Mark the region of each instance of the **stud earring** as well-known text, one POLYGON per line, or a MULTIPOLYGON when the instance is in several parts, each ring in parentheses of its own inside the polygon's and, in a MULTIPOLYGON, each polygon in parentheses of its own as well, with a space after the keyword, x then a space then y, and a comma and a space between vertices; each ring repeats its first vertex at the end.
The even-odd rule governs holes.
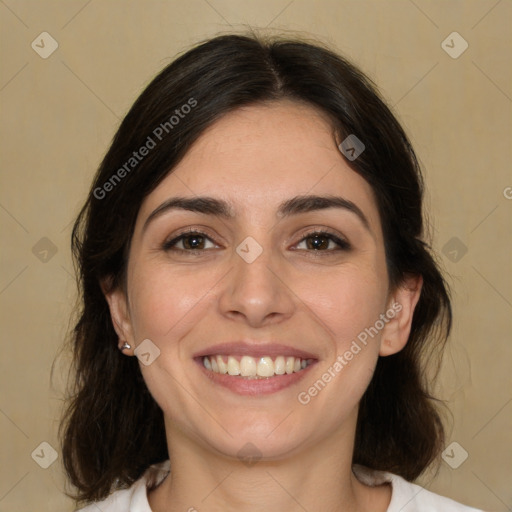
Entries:
POLYGON ((121 347, 119 347, 119 350, 123 351, 124 350, 132 348, 130 347, 132 346, 125 341, 121 347))

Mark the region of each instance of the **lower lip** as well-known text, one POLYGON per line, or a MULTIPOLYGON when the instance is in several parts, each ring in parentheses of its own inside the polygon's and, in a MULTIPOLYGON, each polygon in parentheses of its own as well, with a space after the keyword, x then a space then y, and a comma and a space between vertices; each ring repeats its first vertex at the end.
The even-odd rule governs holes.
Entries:
POLYGON ((316 361, 300 371, 291 374, 277 375, 268 378, 254 379, 249 379, 237 376, 232 376, 228 374, 219 374, 205 368, 201 358, 195 360, 206 377, 208 377, 213 383, 218 384, 227 388, 233 392, 241 395, 250 396, 266 395, 280 391, 297 383, 307 374, 311 368, 315 366, 316 361))

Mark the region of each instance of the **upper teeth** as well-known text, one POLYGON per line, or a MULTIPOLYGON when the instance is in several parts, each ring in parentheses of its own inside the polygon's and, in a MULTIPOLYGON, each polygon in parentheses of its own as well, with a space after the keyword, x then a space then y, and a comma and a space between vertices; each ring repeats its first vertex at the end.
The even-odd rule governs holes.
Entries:
POLYGON ((227 363, 226 356, 220 355, 214 355, 203 357, 203 364, 207 369, 219 374, 239 375, 243 377, 270 377, 276 375, 291 374, 307 367, 310 362, 309 360, 292 357, 278 356, 274 360, 268 356, 257 358, 245 355, 241 357, 239 362, 234 356, 227 356, 227 363))

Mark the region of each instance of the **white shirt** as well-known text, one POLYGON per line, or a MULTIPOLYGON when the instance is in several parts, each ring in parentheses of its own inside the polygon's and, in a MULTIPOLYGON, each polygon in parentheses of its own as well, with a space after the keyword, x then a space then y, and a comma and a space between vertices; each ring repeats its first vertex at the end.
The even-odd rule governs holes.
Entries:
MULTIPOLYGON (((371 486, 375 486, 387 482, 391 482, 392 492, 391 501, 386 512, 483 512, 482 510, 466 506, 447 498, 433 493, 415 484, 409 482, 400 476, 391 473, 372 470, 363 466, 355 465, 353 469, 355 475, 361 482, 371 486)), ((157 486, 169 473, 169 460, 159 464, 151 466, 140 479, 133 483, 130 488, 116 491, 104 500, 100 502, 96 502, 80 509, 80 512, 135 512, 152 512, 147 497, 147 489, 157 486)))

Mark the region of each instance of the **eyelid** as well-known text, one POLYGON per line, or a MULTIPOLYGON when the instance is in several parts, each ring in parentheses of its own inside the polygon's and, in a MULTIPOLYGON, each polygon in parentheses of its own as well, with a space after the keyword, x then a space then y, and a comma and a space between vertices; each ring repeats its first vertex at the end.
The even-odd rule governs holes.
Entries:
MULTIPOLYGON (((171 236, 172 237, 167 237, 161 245, 162 249, 166 251, 172 250, 173 246, 177 244, 182 239, 188 235, 197 235, 202 236, 210 241, 217 246, 219 245, 215 238, 206 232, 206 228, 193 227, 189 227, 179 231, 171 236)), ((188 250, 179 248, 173 250, 191 253, 198 252, 205 252, 205 250, 198 249, 194 250, 192 249, 188 250)))
MULTIPOLYGON (((311 229, 300 235, 300 240, 294 244, 295 246, 301 243, 306 239, 314 235, 327 235, 332 240, 339 246, 339 250, 348 250, 352 248, 351 244, 346 237, 341 234, 334 231, 328 228, 318 226, 320 227, 311 228, 311 229)), ((335 252, 335 250, 317 251, 310 250, 306 252, 318 253, 322 252, 327 253, 335 252)))

